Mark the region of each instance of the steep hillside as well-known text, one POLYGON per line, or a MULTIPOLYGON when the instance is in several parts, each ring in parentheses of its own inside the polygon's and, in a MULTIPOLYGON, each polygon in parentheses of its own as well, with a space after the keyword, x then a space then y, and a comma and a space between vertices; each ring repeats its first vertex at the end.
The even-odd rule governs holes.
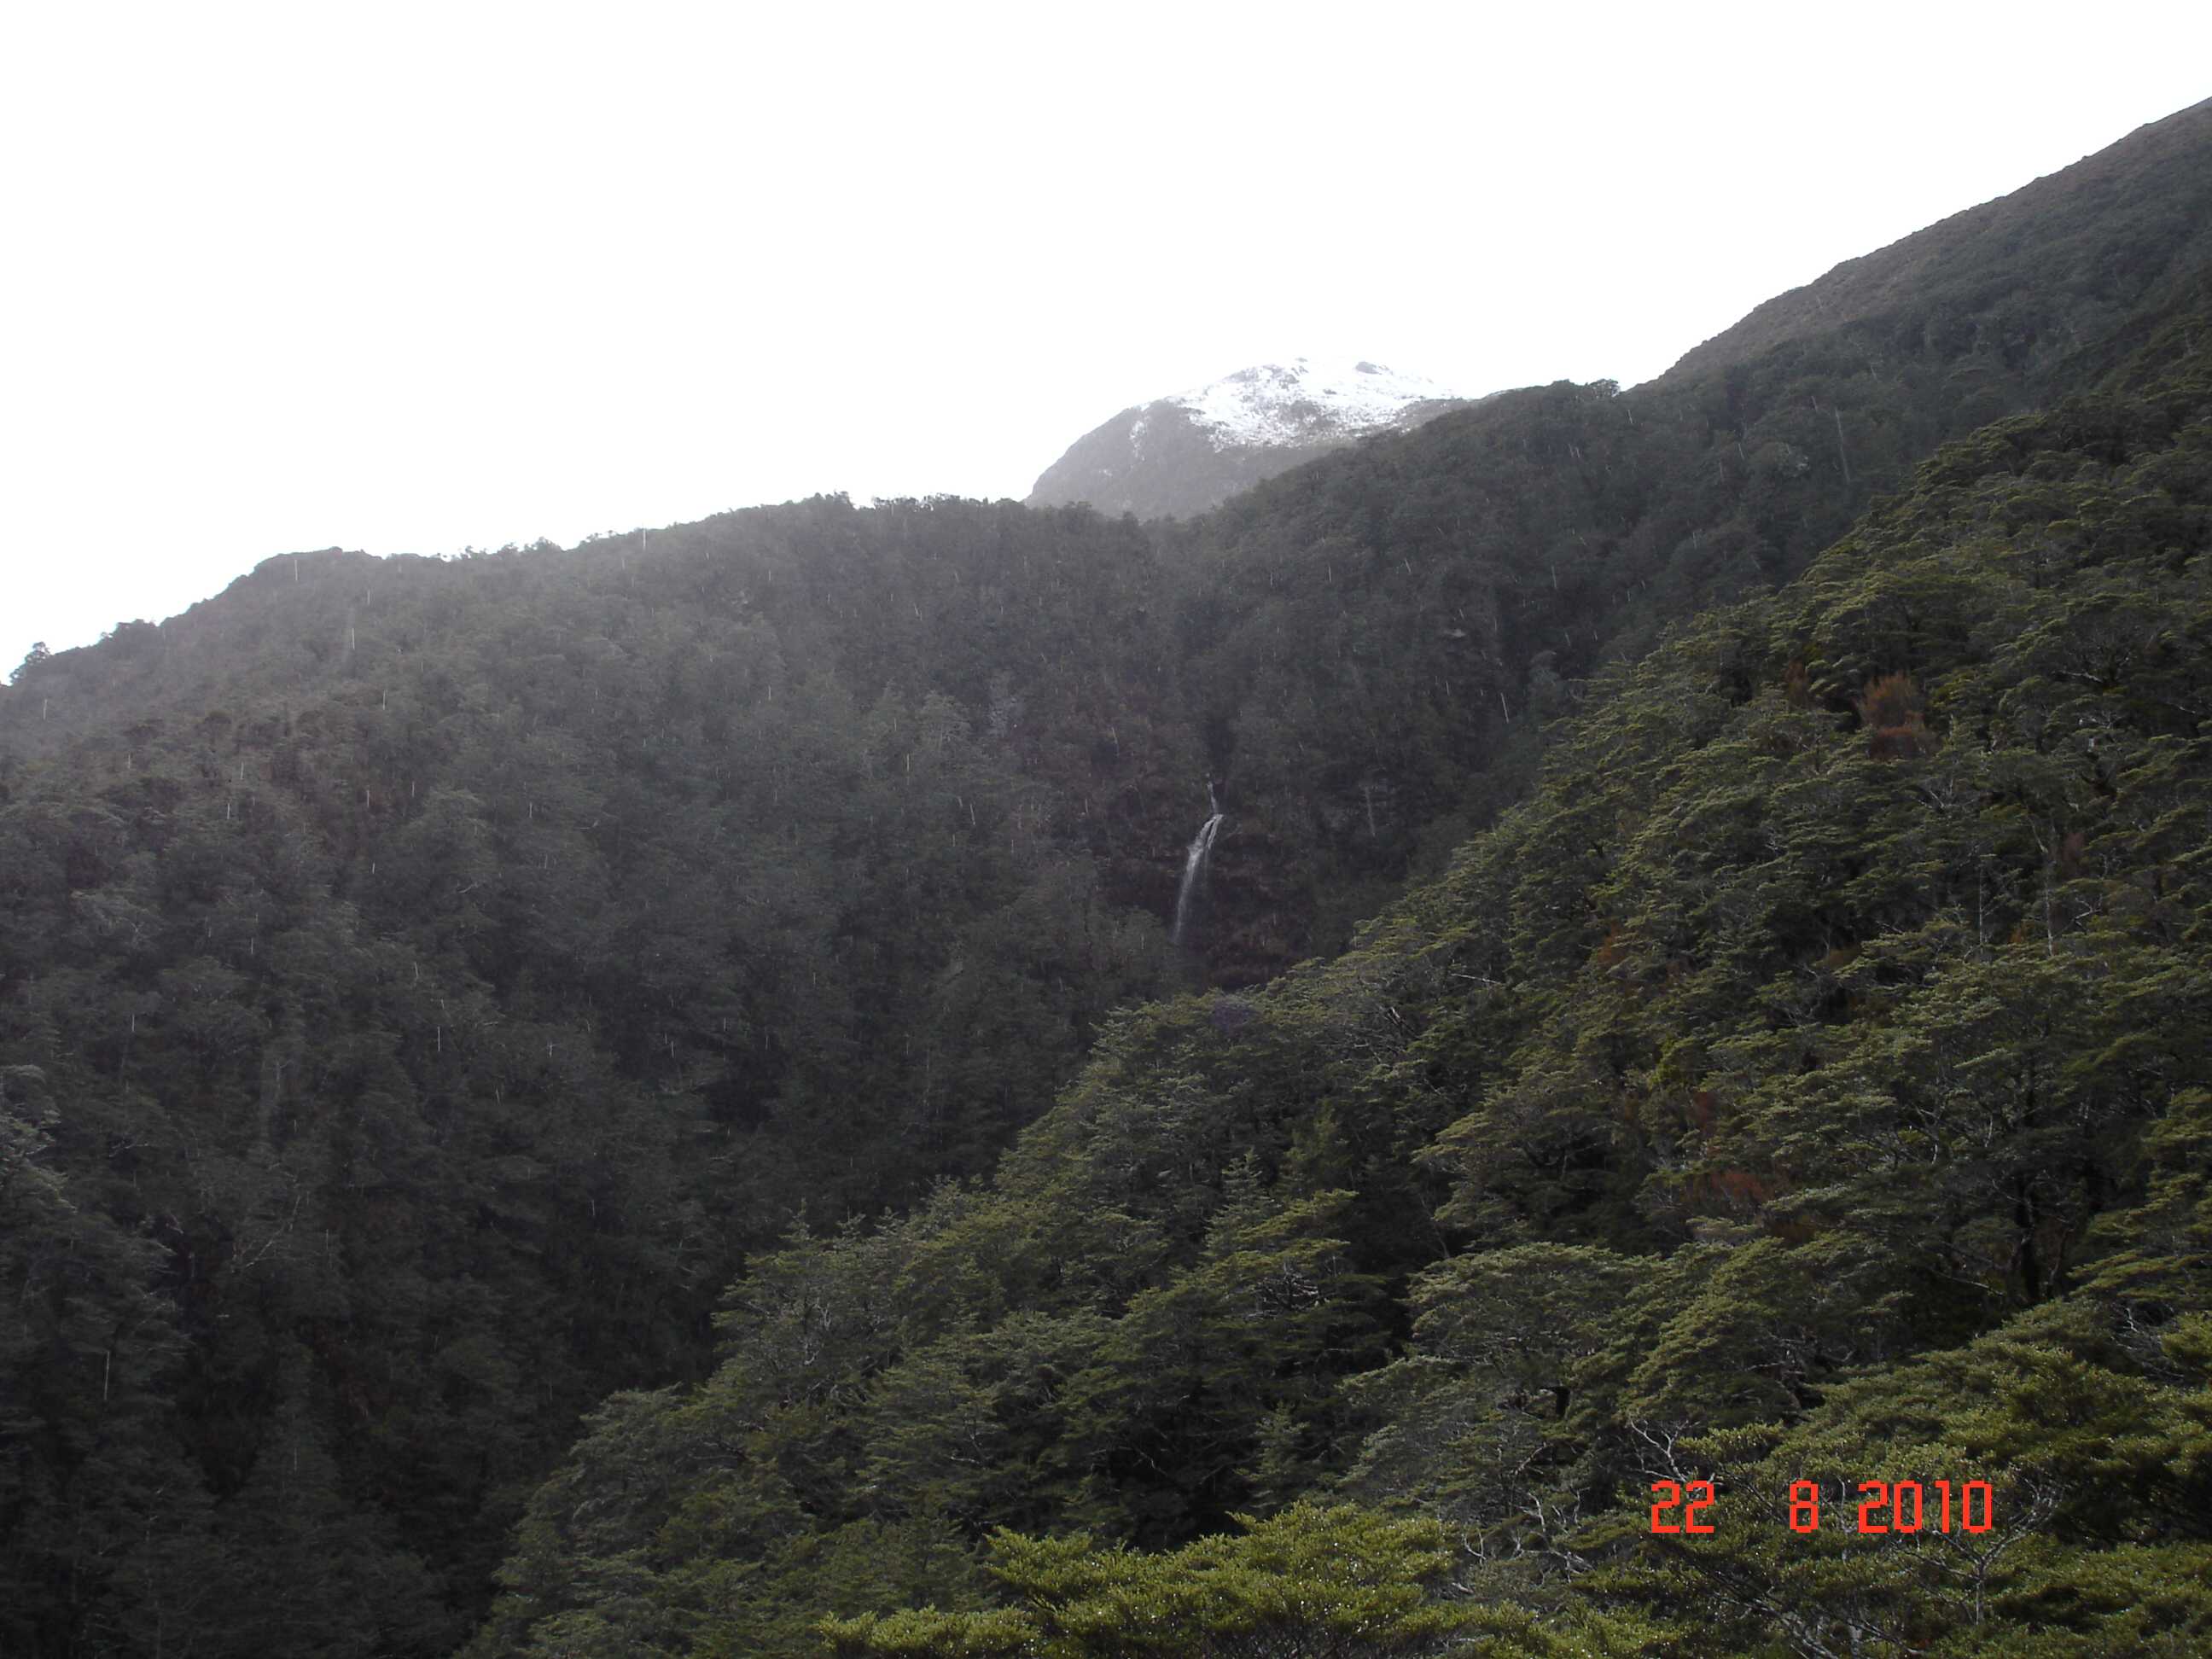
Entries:
POLYGON ((1149 545, 1101 517, 947 502, 858 511, 828 500, 643 538, 444 563, 326 554, 276 559, 188 616, 29 665, 0 711, 0 1123, 11 1126, 0 1246, 8 1306, 38 1311, 0 1346, 0 1387, 15 1447, 0 1481, 0 1648, 51 1653, 185 1644, 256 1654, 305 1650, 342 1626, 387 1650, 445 1651, 473 1613, 513 1504, 593 1399, 696 1370, 717 1289, 801 1210, 835 1215, 919 1194, 933 1175, 977 1170, 1072 1071, 1108 1009, 1164 988, 1175 969, 1156 916, 1171 903, 1177 836, 1146 849, 1147 801, 1200 769, 1149 643, 1149 545))
MULTIPOLYGON (((1125 699, 1146 728, 1165 717, 1182 730, 1171 766, 1144 763, 1137 791, 1085 784, 1091 839, 1115 896, 1169 917, 1184 846, 1204 817, 1209 775, 1227 809, 1206 905, 1188 941, 1217 982, 1247 985, 1344 945, 1351 927, 1525 790, 1543 747, 1542 731, 1608 663, 1647 651, 1670 622, 1787 580, 1942 441, 2094 382, 2204 290, 2203 225, 2212 219, 2212 112, 2197 106, 2016 195, 1927 232, 1939 249, 1884 278, 1880 317, 1832 325, 1820 307, 1784 307, 1721 354, 1622 394, 1606 384, 1516 391, 1297 466, 1195 521, 1150 532, 1142 571, 1109 559, 1133 585, 1118 630, 1150 629, 1144 667, 1124 675, 1113 651, 1080 641, 1085 707, 1060 749, 1120 752, 1125 699)), ((965 665, 957 695, 970 720, 986 719, 991 652, 1024 642, 1018 617, 1038 564, 1000 556, 1009 532, 939 538, 927 562, 905 560, 894 537, 822 561, 838 578, 815 581, 800 570, 811 532, 787 536, 772 512, 717 521, 763 527, 734 544, 735 569, 768 549, 776 627, 800 629, 879 687, 878 616, 896 632, 896 678, 934 685, 938 635, 965 665)), ((276 653, 180 642, 216 637, 216 617, 127 630, 102 653, 63 653, 0 700, 0 741, 32 753, 70 733, 128 721, 149 700, 198 707, 206 687, 328 672, 347 617, 337 611, 276 653)), ((683 529, 625 539, 641 571, 683 529)))
POLYGON ((1819 307, 1786 307, 1731 344, 1632 391, 1564 385, 1515 392, 1283 474, 1164 539, 1185 671, 1229 817, 1217 850, 1213 925, 1200 939, 1225 982, 1257 981, 1309 954, 1334 952, 1408 873, 1438 870, 1449 848, 1527 788, 1544 730, 1610 662, 1640 657, 1674 621, 1786 582, 1942 441, 2091 385, 2212 291, 2212 106, 2198 106, 1942 231, 1924 289, 1901 268, 1852 320, 1834 324, 1819 307))
POLYGON ((2151 347, 2174 371, 2142 393, 2078 398, 1946 449, 1784 592, 1717 611, 1613 683, 1555 750, 1535 794, 1363 933, 1355 950, 1256 994, 1182 999, 1116 1021, 1080 1079, 982 1187, 945 1189, 907 1218, 791 1238, 733 1296, 718 1371, 700 1388, 611 1401, 521 1529, 483 1656, 568 1644, 678 1653, 817 1651, 819 1618, 850 1655, 1184 1652, 1328 1650, 1356 1632, 1394 1651, 1494 1654, 2190 1653, 2212 1638, 2212 1073, 2198 1027, 2212 997, 2212 307, 2151 347))
MULTIPOLYGON (((643 1653, 727 1628, 726 1651, 796 1643, 813 1613, 980 1599, 976 1532, 1083 1526, 1164 1547, 1351 1476, 1393 1502, 1444 1477, 1381 1440, 1407 1373, 1469 1364, 1406 1281, 1473 1237, 1619 1255, 1571 1261, 1688 1341, 1700 1263, 1864 1289, 1875 1346, 1796 1307, 1720 1327, 1765 1370, 1755 1404, 1809 1413, 1844 1368, 1972 1343, 2067 1301, 2096 1238, 2160 1275, 2191 1237, 2188 1006, 2196 799, 2197 382, 2212 288, 2191 257, 2211 149, 2197 111, 2140 154, 2173 212, 2118 187, 2128 255, 2084 290, 2075 258, 2094 207, 2027 220, 1943 268, 2006 273, 1941 300, 1970 325, 1911 331, 1909 284, 1887 298, 1897 350, 1811 325, 1655 388, 1535 387, 1324 456, 1193 520, 1146 526, 1082 507, 819 499, 655 532, 448 562, 287 555, 184 616, 24 665, 0 696, 0 1649, 73 1654, 442 1653, 477 1624, 512 1523, 596 1401, 599 1428, 526 1522, 492 1643, 643 1653), (2054 1036, 1998 1032, 1955 1079, 1968 1121, 1884 1120, 1885 1089, 1927 1060, 1908 1022, 1982 1019, 1973 946, 2004 955, 2054 1036), (1892 1260, 1800 1193, 1840 1122, 1942 1250, 1892 1260), (2007 427, 1916 475, 1942 440, 2103 380, 2107 400, 2007 427), (1224 817, 1180 949, 1167 939, 1188 845, 1217 799, 1224 817), (2057 349, 2009 352, 1999 319, 2028 300, 2057 349), (1844 1061, 1805 1122, 1782 1081, 1844 1061), (1881 1024, 1924 968, 1957 990, 1881 1024), (1639 668, 1671 626, 1748 601, 1639 668)), ((1516 1375, 1596 1414, 1546 1469, 1593 1514, 1656 1401, 1711 1425, 1620 1356, 1586 1382, 1516 1375)), ((2124 1385, 2160 1435, 2196 1362, 2185 1299, 2096 1307, 2167 1344, 2124 1385)), ((1494 1531, 1517 1487, 1467 1520, 1478 1561, 1529 1559, 1499 1593, 1538 1601, 1580 1548, 1494 1531)), ((2112 1534, 2193 1548, 2157 1487, 2112 1534)), ((1504 1408, 1446 1392, 1440 1425, 1504 1408)))
POLYGON ((2151 280, 2212 260, 2212 179, 2203 157, 2212 120, 2212 99, 2152 125, 2073 166, 1998 199, 1966 210, 1879 251, 1844 263, 1815 282, 1769 301, 1728 331, 1684 356, 1665 378, 1673 382, 1696 379, 1756 358, 1789 342, 1832 335, 1875 359, 1895 353, 1993 357, 2016 369, 2047 372, 2121 328, 2151 280))

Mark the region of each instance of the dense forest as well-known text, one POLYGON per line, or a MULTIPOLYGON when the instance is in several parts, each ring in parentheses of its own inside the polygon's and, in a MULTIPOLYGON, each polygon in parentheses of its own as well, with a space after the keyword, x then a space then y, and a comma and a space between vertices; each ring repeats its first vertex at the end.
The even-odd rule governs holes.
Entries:
POLYGON ((0 1652, 67 1655, 2182 1654, 2212 1645, 2212 104, 1781 297, 1650 385, 1532 387, 1322 459, 1185 523, 945 499, 766 507, 666 530, 453 560, 285 555, 181 617, 22 664, 0 708, 0 1652), (1211 796, 1225 816, 1178 938, 1179 881, 1211 796))

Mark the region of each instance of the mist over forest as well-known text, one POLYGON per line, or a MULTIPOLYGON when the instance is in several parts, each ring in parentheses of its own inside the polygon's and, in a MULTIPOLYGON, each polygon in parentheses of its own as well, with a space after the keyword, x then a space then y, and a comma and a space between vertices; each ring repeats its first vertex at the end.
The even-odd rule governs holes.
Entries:
POLYGON ((1773 299, 1653 381, 1519 387, 1336 442, 1256 484, 1176 452, 1176 517, 956 498, 799 500, 647 531, 453 558, 285 553, 179 616, 24 660, 0 693, 0 1654, 112 1659, 552 1656, 2187 1655, 2212 1648, 2212 102, 1773 299))

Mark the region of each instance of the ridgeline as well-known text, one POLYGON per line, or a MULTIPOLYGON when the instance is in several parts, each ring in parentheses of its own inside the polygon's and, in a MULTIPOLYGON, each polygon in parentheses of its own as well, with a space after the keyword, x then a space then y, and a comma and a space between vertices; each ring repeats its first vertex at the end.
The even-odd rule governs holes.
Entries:
POLYGON ((1326 456, 1180 524, 950 500, 765 507, 665 531, 453 561, 285 555, 181 617, 23 665, 0 706, 0 1651, 66 1655, 2177 1652, 2212 1642, 2212 104, 1777 300, 1649 386, 1532 387, 1326 456))

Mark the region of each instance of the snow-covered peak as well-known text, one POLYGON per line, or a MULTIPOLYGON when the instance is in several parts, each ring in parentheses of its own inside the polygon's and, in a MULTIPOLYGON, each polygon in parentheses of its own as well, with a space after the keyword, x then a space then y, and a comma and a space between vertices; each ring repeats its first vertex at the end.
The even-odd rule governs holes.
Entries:
POLYGON ((1028 499, 1038 506, 1083 501, 1109 514, 1132 513, 1145 518, 1195 514, 1301 463, 1382 430, 1405 430, 1467 402, 1435 382, 1360 360, 1298 357, 1247 368, 1202 386, 1124 410, 1079 439, 1039 477, 1028 499))
POLYGON ((1456 397, 1455 392, 1420 376, 1401 373, 1366 361, 1300 358, 1251 368, 1160 401, 1182 407, 1219 449, 1234 446, 1266 447, 1304 444, 1318 439, 1352 436, 1394 425, 1413 404, 1456 397))

